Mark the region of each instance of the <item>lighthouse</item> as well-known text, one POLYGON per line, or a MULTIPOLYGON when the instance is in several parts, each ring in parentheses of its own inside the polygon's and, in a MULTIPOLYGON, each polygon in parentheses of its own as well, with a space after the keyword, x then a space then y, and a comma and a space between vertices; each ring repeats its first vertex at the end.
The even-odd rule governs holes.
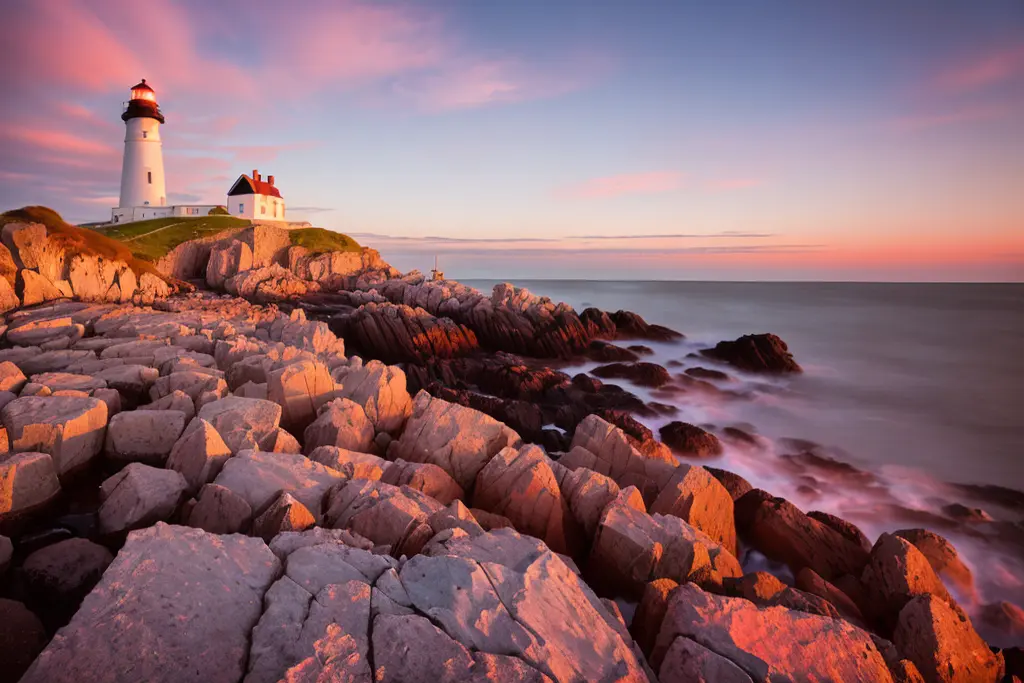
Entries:
POLYGON ((147 213, 142 207, 166 207, 166 192, 160 126, 166 121, 159 108, 154 90, 143 80, 132 88, 130 100, 125 107, 121 117, 126 126, 119 204, 120 209, 136 209, 131 213, 138 217, 147 213))

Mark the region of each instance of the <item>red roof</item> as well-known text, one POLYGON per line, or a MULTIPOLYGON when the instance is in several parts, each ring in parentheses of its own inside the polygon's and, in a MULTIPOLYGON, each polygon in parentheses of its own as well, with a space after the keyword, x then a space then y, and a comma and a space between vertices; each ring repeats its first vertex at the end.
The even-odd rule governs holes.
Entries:
POLYGON ((239 178, 233 185, 228 192, 228 196, 244 194, 257 194, 282 198, 282 196, 276 186, 272 185, 268 182, 261 180, 258 181, 247 175, 243 174, 239 178), (238 191, 243 183, 248 186, 249 191, 238 191))

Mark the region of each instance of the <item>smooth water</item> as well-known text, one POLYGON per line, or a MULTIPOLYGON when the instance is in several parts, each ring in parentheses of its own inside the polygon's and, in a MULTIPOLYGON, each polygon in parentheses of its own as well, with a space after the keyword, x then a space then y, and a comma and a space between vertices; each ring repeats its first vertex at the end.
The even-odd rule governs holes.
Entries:
MULTIPOLYGON (((666 395, 615 381, 643 396, 679 407, 678 419, 710 427, 741 426, 766 438, 759 449, 727 444, 725 455, 709 463, 746 475, 753 484, 792 500, 804 510, 823 509, 858 523, 869 534, 922 525, 949 536, 977 571, 983 600, 1024 598, 1024 549, 1005 539, 989 541, 986 530, 939 528, 943 505, 960 502, 983 509, 999 521, 1021 522, 1022 511, 968 498, 946 482, 989 484, 1024 490, 1024 284, 982 284, 780 283, 540 281, 515 281, 516 285, 576 308, 626 309, 684 333, 687 339, 675 345, 643 342, 656 352, 646 359, 665 365, 670 361, 725 370, 733 379, 716 383, 719 391, 666 395), (788 378, 764 378, 739 372, 687 355, 742 334, 772 332, 784 339, 805 373, 788 378), (828 456, 875 475, 877 483, 827 468, 797 471, 780 457, 795 450, 788 438, 818 443, 828 456)), ((485 292, 498 281, 468 281, 485 292)), ((668 419, 643 420, 654 429, 668 419)), ((590 363, 566 371, 588 370, 596 364, 590 363)))

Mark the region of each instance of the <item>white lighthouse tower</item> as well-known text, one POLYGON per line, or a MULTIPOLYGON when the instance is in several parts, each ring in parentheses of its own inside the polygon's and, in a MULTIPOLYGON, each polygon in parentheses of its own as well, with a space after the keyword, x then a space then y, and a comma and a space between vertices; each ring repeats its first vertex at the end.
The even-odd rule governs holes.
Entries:
POLYGON ((153 90, 144 80, 132 87, 130 100, 127 104, 121 117, 126 126, 119 206, 113 213, 114 222, 121 222, 169 215, 166 205, 166 191, 160 127, 165 120, 160 110, 153 90))

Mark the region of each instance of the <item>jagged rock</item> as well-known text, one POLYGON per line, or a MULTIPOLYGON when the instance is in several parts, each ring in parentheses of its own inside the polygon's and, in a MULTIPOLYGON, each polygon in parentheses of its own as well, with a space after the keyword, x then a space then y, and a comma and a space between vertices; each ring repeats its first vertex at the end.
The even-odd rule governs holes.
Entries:
POLYGON ((397 434, 401 429, 412 412, 412 400, 407 390, 406 374, 398 366, 389 366, 374 359, 359 368, 342 367, 335 370, 334 377, 338 383, 336 396, 350 399, 362 406, 367 416, 373 424, 376 431, 397 434))
POLYGON ((846 574, 859 575, 869 559, 864 549, 827 525, 809 517, 785 499, 773 497, 760 489, 754 489, 735 502, 735 517, 739 533, 757 549, 771 559, 787 564, 795 574, 804 567, 809 567, 827 581, 846 574))
POLYGON ((0 313, 5 313, 21 306, 21 301, 18 296, 13 285, 7 277, 0 277, 3 282, 0 282, 0 313))
POLYGON ((32 513, 46 506, 57 498, 61 489, 51 456, 45 453, 25 452, 10 454, 0 454, 0 521, 21 517, 32 513))
POLYGON ((714 596, 689 583, 681 586, 670 593, 667 610, 651 659, 652 666, 660 671, 671 647, 680 639, 688 639, 735 664, 753 680, 793 680, 858 682, 863 681, 891 683, 892 679, 884 659, 868 633, 842 621, 779 607, 760 608, 745 599, 714 596))
POLYGON ((694 425, 678 421, 674 421, 660 428, 659 433, 663 442, 679 454, 701 458, 721 455, 723 451, 722 445, 716 436, 694 425))
POLYGON ((555 476, 560 477, 560 470, 564 472, 559 483, 559 487, 574 517, 581 527, 585 538, 592 539, 596 532, 602 514, 607 505, 619 496, 620 488, 612 479, 586 468, 581 468, 570 471, 565 468, 555 467, 555 476))
POLYGON ((800 590, 819 597, 827 601, 835 607, 843 618, 855 625, 864 627, 865 621, 863 613, 853 599, 837 587, 822 578, 809 568, 805 567, 798 572, 795 578, 795 587, 800 590))
POLYGON ((744 598, 762 607, 780 606, 826 617, 840 618, 838 610, 826 600, 818 596, 791 588, 772 575, 765 572, 757 572, 737 578, 724 578, 723 589, 726 595, 744 598))
POLYGON ((11 562, 13 554, 13 544, 9 538, 0 534, 0 579, 3 578, 11 562))
POLYGON ((626 379, 638 385, 648 387, 661 387, 671 381, 671 376, 665 368, 654 363, 639 361, 633 362, 621 362, 600 366, 591 371, 591 374, 603 379, 626 379))
POLYGON ((714 348, 700 351, 706 356, 728 363, 745 371, 772 373, 798 373, 803 371, 794 360, 785 342, 773 334, 744 335, 733 341, 721 341, 714 348))
POLYGON ((926 558, 933 569, 943 578, 951 583, 956 590, 962 593, 965 598, 976 599, 977 595, 973 576, 970 570, 962 561, 953 545, 943 537, 924 529, 905 529, 894 532, 894 534, 913 544, 926 558))
POLYGON ((186 423, 186 414, 176 410, 147 410, 139 411, 121 412, 111 418, 106 434, 105 451, 106 458, 114 463, 141 462, 153 465, 164 465, 172 449, 184 430, 186 423))
POLYGON ((304 435, 305 449, 308 454, 321 446, 334 446, 363 454, 372 448, 374 432, 372 424, 359 404, 344 398, 338 398, 323 406, 318 417, 307 427, 304 435))
POLYGON ((4 361, 0 363, 0 391, 11 392, 18 393, 27 381, 26 377, 14 362, 4 361))
POLYGON ((477 536, 484 533, 484 529, 477 521, 472 512, 459 500, 453 500, 447 507, 432 514, 428 520, 428 522, 433 530, 438 533, 447 529, 461 529, 471 536, 477 536))
POLYGON ((6 338, 9 343, 21 346, 29 346, 38 345, 44 348, 66 348, 83 337, 85 332, 84 326, 74 323, 70 317, 61 318, 47 318, 14 323, 7 331, 6 338))
POLYGON ((938 596, 925 594, 913 598, 903 606, 899 613, 893 640, 900 653, 913 662, 927 683, 973 683, 977 681, 998 681, 1004 666, 1000 657, 991 651, 984 641, 977 635, 970 621, 966 616, 952 608, 938 596))
POLYGON ((140 463, 130 463, 121 471, 104 481, 100 488, 101 505, 98 512, 98 520, 101 533, 112 534, 152 525, 159 521, 168 519, 176 510, 185 492, 186 482, 178 472, 151 467, 140 463))
POLYGON ((658 325, 649 324, 639 315, 630 311, 620 310, 610 315, 614 324, 617 338, 639 337, 656 341, 670 341, 681 339, 683 335, 671 329, 658 325))
POLYGON ((247 501, 252 509, 254 515, 260 515, 283 492, 289 493, 307 507, 316 519, 320 519, 323 499, 332 486, 342 480, 342 474, 298 454, 274 453, 255 451, 243 451, 227 460, 214 483, 229 489, 247 501))
POLYGON ((195 403, 201 395, 207 392, 213 392, 219 398, 225 397, 228 392, 227 382, 222 378, 193 370, 174 372, 168 375, 157 378, 149 388, 150 398, 154 401, 158 400, 171 394, 175 391, 182 391, 195 403))
POLYGON ((348 479, 369 479, 380 480, 389 463, 381 457, 370 454, 358 452, 332 446, 318 446, 308 455, 310 459, 340 472, 348 479))
POLYGON ((478 473, 494 455, 506 447, 518 447, 521 440, 517 434, 503 424, 479 412, 432 397, 423 390, 417 394, 413 404, 413 413, 399 439, 392 441, 388 449, 388 457, 393 460, 401 458, 408 461, 434 464, 442 468, 465 490, 471 489, 478 473))
POLYGON ((22 305, 31 306, 62 298, 66 295, 46 277, 32 270, 25 269, 19 272, 19 288, 22 305))
POLYGON ((65 397, 42 397, 32 396, 19 398, 7 404, 0 412, 0 418, 7 431, 11 450, 18 452, 43 452, 51 455, 57 474, 63 476, 84 466, 94 458, 102 449, 107 421, 107 405, 95 398, 65 397))
POLYGON ((62 372, 36 374, 31 377, 32 382, 47 387, 53 392, 64 390, 73 390, 87 392, 97 389, 107 388, 106 381, 85 375, 62 372))
POLYGON ((731 661, 686 637, 677 637, 666 652, 659 671, 659 683, 752 683, 751 678, 739 667, 731 661))
POLYGON ((268 400, 278 403, 282 408, 282 422, 285 427, 298 433, 307 428, 316 417, 320 409, 334 398, 335 384, 327 367, 320 362, 309 360, 301 360, 284 366, 269 373, 267 377, 267 386, 268 400))
POLYGON ((302 448, 297 439, 284 429, 279 428, 263 440, 262 449, 268 452, 298 454, 302 453, 302 448))
POLYGON ((159 377, 159 370, 148 366, 133 363, 114 366, 94 372, 93 376, 104 380, 110 388, 116 389, 122 396, 133 404, 149 401, 149 389, 159 377))
POLYGON ((424 362, 434 358, 452 358, 468 354, 479 349, 477 338, 472 329, 447 317, 438 318, 422 309, 387 303, 368 303, 340 321, 343 335, 351 340, 356 349, 371 349, 374 356, 385 362, 424 362))
POLYGON ((48 637, 43 625, 35 615, 21 603, 0 597, 0 662, 4 662, 0 674, 0 683, 16 683, 23 679, 22 675, 46 646, 48 637))
POLYGON ((233 396, 229 396, 206 404, 199 410, 198 417, 208 422, 217 430, 233 454, 243 450, 258 449, 265 438, 274 433, 280 425, 281 407, 274 402, 233 396))
POLYGON ((176 389, 174 392, 143 406, 138 406, 136 410, 145 411, 176 411, 182 413, 185 417, 186 423, 190 422, 195 415, 195 406, 191 398, 185 392, 176 389))
POLYGON ((444 508, 440 503, 408 487, 396 487, 379 481, 356 479, 340 485, 331 491, 327 503, 328 508, 324 516, 325 522, 330 527, 348 529, 381 545, 390 546, 390 553, 395 557, 417 554, 434 533, 428 522, 430 515, 444 508))
POLYGON ((586 569, 590 581, 616 595, 639 595, 646 583, 659 578, 668 578, 680 583, 694 581, 713 586, 721 584, 723 578, 742 576, 742 570, 734 556, 706 535, 675 516, 648 515, 616 500, 607 506, 601 518, 586 569))
POLYGON ((741 476, 732 472, 716 468, 705 466, 705 469, 721 483, 730 494, 734 502, 753 489, 753 486, 745 479, 741 476))
POLYGON ((870 554, 872 544, 862 530, 854 524, 837 516, 821 511, 809 511, 807 516, 820 522, 830 527, 842 535, 850 541, 858 545, 870 554))
POLYGON ((989 640, 993 645, 1007 645, 1012 643, 1023 642, 1024 636, 1024 609, 1013 603, 1004 601, 983 604, 979 617, 982 623, 989 629, 996 632, 989 640))
POLYGON ((34 602, 45 605, 50 609, 57 609, 68 618, 76 611, 82 599, 91 591, 113 559, 113 555, 104 547, 83 538, 71 538, 37 550, 25 559, 22 570, 26 585, 34 602))
POLYGON ((396 486, 406 486, 422 493, 446 505, 457 499, 465 498, 465 493, 449 474, 439 467, 429 463, 414 463, 399 459, 389 464, 384 470, 380 478, 383 482, 396 486))
POLYGON ((215 484, 205 484, 201 489, 195 504, 188 513, 187 524, 192 527, 201 529, 214 534, 224 534, 243 533, 248 530, 253 518, 253 511, 247 501, 229 489, 215 484))
POLYGON ((520 449, 505 448, 493 457, 478 474, 473 491, 473 501, 475 506, 504 516, 512 521, 517 530, 543 540, 553 551, 572 556, 580 551, 579 530, 564 498, 544 452, 538 446, 525 446, 520 449))
POLYGON ((301 532, 315 525, 315 518, 305 506, 288 493, 282 493, 268 509, 253 522, 252 534, 263 538, 268 543, 281 532, 301 532))
POLYGON ((227 460, 232 454, 215 428, 206 420, 199 418, 191 421, 174 444, 166 463, 167 468, 180 472, 186 481, 188 494, 193 495, 205 484, 214 480, 227 460))
POLYGON ((652 501, 673 476, 678 463, 672 455, 656 452, 649 457, 637 450, 623 431, 596 415, 588 415, 577 427, 572 440, 570 452, 560 458, 559 463, 571 469, 585 467, 609 476, 621 487, 635 485, 644 496, 645 501, 652 501))
POLYGON ((703 532, 731 553, 736 555, 736 531, 734 517, 733 501, 727 490, 705 468, 681 464, 675 470, 671 479, 667 482, 650 507, 651 514, 674 515, 703 532))
POLYGON ((870 615, 889 626, 894 625, 904 605, 916 596, 930 594, 952 606, 956 604, 924 555, 913 545, 901 537, 886 533, 881 535, 873 548, 861 578, 867 592, 867 603, 874 613, 870 615))
POLYGON ((215 246, 211 248, 206 271, 206 281, 208 286, 215 289, 222 289, 227 280, 240 272, 253 268, 253 256, 251 248, 244 242, 232 240, 228 244, 215 246))
POLYGON ((242 678, 249 655, 250 634, 260 616, 264 594, 279 572, 280 563, 261 540, 237 536, 216 536, 197 530, 161 525, 132 533, 94 591, 85 600, 69 625, 58 633, 23 678, 24 683, 54 683, 58 681, 203 681, 207 683, 235 683, 242 678), (188 628, 181 628, 181 618, 188 618, 188 628))
POLYGON ((661 578, 650 582, 645 585, 642 596, 635 613, 630 627, 630 631, 637 644, 645 656, 649 658, 654 647, 668 608, 668 601, 670 593, 680 585, 676 582, 670 579, 661 578))

